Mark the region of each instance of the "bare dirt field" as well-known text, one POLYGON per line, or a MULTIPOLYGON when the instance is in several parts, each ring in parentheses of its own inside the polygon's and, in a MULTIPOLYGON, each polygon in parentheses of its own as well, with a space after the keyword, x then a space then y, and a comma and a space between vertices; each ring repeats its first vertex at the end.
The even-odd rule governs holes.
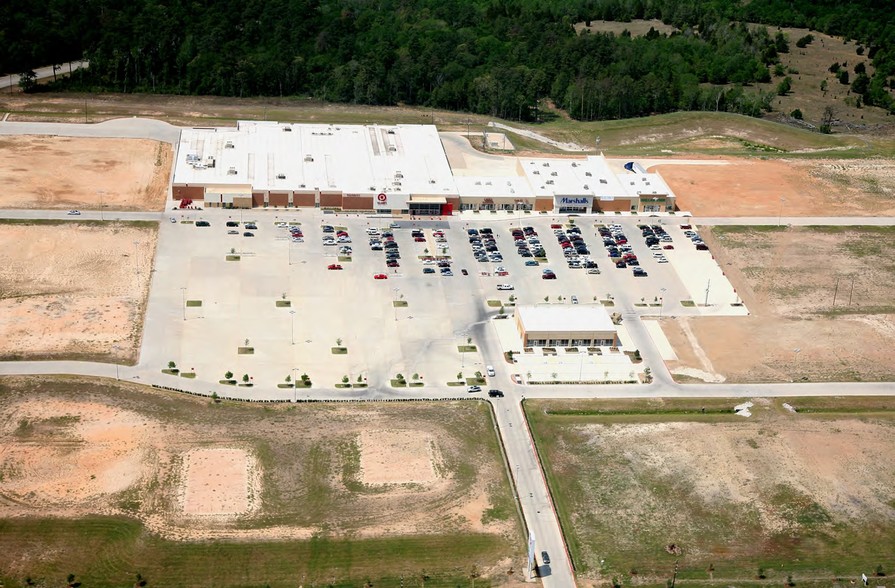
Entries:
MULTIPOLYGON (((502 565, 505 557, 516 557, 521 533, 486 405, 477 403, 257 406, 221 403, 155 392, 142 387, 89 380, 5 378, 0 381, 0 522, 11 517, 54 517, 71 521, 98 515, 135 517, 156 537, 175 542, 204 540, 275 541, 305 541, 317 537, 375 540, 428 535, 462 543, 467 536, 488 546, 467 563, 483 570, 502 565), (504 555, 494 560, 495 548, 504 555)), ((0 555, 0 568, 9 566, 5 556, 0 555)))
POLYGON ((151 267, 156 245, 157 229, 156 224, 112 223, 30 223, 22 221, 0 223, 0 359, 85 359, 116 362, 134 363, 138 356, 151 267))
POLYGON ((0 139, 0 183, 4 188, 0 193, 0 208, 26 208, 59 209, 76 208, 99 209, 101 204, 111 210, 163 210, 172 162, 172 146, 155 141, 146 140, 107 138, 83 138, 36 136, 6 136, 0 139))
POLYGON ((720 166, 659 165, 652 168, 661 174, 676 195, 678 208, 699 216, 754 216, 777 217, 781 212, 785 216, 874 216, 895 214, 895 162, 888 160, 755 160, 730 159, 730 165, 720 166))
POLYGON ((779 381, 883 381, 895 379, 895 353, 895 293, 888 287, 895 272, 888 246, 893 234, 891 228, 790 227, 718 227, 702 233, 720 265, 752 313, 749 317, 663 318, 662 327, 679 359, 667 364, 672 372, 687 374, 692 369, 723 376, 734 382, 779 381))
MULTIPOLYGON (((862 408, 860 416, 836 411, 810 414, 812 399, 788 400, 799 413, 786 410, 782 400, 755 398, 749 419, 730 414, 736 400, 710 400, 700 408, 700 401, 679 400, 676 405, 663 405, 662 400, 606 406, 606 402, 539 401, 527 406, 570 539, 577 567, 584 570, 582 585, 603 585, 613 576, 624 584, 661 585, 677 566, 678 577, 723 586, 742 584, 765 574, 770 582, 782 582, 791 575, 797 585, 830 585, 832 577, 854 578, 864 568, 869 574, 877 565, 890 566, 895 516, 895 472, 878 466, 895 458, 895 419, 886 411, 884 398, 862 408)), ((836 399, 843 408, 851 399, 836 399)))

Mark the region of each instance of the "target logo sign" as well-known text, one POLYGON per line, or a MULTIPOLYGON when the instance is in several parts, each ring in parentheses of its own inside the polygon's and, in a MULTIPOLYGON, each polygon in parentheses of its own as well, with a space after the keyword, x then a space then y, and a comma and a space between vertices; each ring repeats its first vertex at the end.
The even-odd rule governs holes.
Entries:
POLYGON ((379 193, 377 196, 377 202, 380 204, 386 204, 387 202, 387 195, 384 193, 379 193))

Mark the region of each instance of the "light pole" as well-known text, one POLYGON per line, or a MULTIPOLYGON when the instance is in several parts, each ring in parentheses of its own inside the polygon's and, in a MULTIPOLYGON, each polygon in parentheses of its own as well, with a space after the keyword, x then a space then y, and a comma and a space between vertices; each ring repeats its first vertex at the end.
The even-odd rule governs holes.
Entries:
POLYGON ((291 344, 293 345, 295 344, 294 335, 294 322, 295 310, 290 310, 291 320, 291 344))
POLYGON ((582 380, 583 372, 583 368, 584 358, 587 352, 585 351, 583 352, 579 351, 579 360, 580 358, 579 367, 579 374, 578 381, 581 382, 582 380))
POLYGON ((100 205, 101 221, 105 220, 104 219, 104 211, 103 213, 104 204, 103 200, 104 192, 103 190, 99 190, 98 193, 100 200, 100 205))
POLYGON ((393 290, 395 294, 394 295, 393 305, 394 313, 394 319, 396 323, 397 321, 397 305, 399 288, 395 287, 393 290))
POLYGON ((139 276, 139 266, 138 251, 138 247, 141 241, 133 240, 134 250, 135 275, 135 276, 139 276))
POLYGON ((295 373, 296 369, 295 367, 292 367, 292 376, 293 398, 293 403, 297 402, 297 386, 296 377, 295 373))
POLYGON ((186 320, 185 309, 186 308, 185 303, 185 292, 186 288, 185 287, 181 287, 180 289, 182 293, 182 307, 183 321, 185 321, 186 320))
POLYGON ((664 295, 667 289, 663 287, 663 288, 660 289, 661 294, 660 299, 660 318, 662 318, 662 315, 664 307, 664 295))
POLYGON ((782 221, 782 214, 785 201, 785 198, 781 196, 780 199, 780 206, 778 214, 778 226, 780 226, 782 221))

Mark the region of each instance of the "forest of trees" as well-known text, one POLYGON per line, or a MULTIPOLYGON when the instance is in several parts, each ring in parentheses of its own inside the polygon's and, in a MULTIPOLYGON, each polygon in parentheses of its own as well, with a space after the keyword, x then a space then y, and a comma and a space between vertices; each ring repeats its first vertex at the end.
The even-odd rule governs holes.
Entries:
POLYGON ((78 0, 7 0, 0 9, 0 71, 17 72, 83 57, 91 61, 87 74, 55 85, 58 89, 242 96, 307 95, 330 101, 385 105, 412 104, 472 112, 519 120, 536 120, 540 102, 547 98, 580 120, 632 117, 678 110, 721 110, 753 115, 769 110, 775 92, 763 93, 742 86, 770 80, 773 67, 792 42, 775 30, 776 25, 806 27, 854 39, 864 44, 876 74, 861 74, 858 90, 866 103, 894 109, 889 88, 895 86, 895 4, 866 0, 753 0, 743 3, 720 0, 78 0), (652 31, 646 36, 574 33, 572 23, 593 19, 624 21, 637 18, 658 18, 681 31, 668 36, 652 31), (765 23, 769 28, 745 26, 746 21, 765 23))

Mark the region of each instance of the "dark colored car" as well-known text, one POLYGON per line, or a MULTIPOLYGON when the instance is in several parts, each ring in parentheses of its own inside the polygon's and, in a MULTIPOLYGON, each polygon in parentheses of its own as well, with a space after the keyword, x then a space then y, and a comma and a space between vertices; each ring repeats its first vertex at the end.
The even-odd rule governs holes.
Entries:
POLYGON ((237 221, 227 221, 226 224, 227 227, 237 227, 239 226, 239 222, 237 221))
POLYGON ((504 393, 500 390, 496 389, 490 389, 488 393, 489 397, 496 398, 504 397, 504 393))
POLYGON ((202 220, 195 222, 195 226, 200 227, 209 227, 211 226, 210 222, 202 220))
POLYGON ((545 565, 549 565, 550 563, 550 559, 549 555, 547 551, 542 551, 541 554, 542 563, 545 565))

